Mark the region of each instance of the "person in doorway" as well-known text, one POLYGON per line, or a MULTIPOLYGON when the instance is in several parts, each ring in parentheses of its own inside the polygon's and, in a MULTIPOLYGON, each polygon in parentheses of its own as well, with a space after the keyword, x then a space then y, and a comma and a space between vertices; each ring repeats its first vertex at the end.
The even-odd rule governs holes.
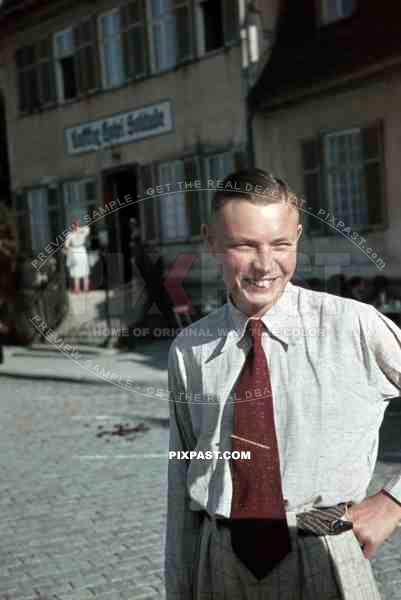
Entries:
POLYGON ((90 280, 89 275, 90 271, 88 253, 86 245, 88 237, 90 233, 89 226, 80 227, 80 221, 75 221, 72 225, 71 230, 67 237, 65 244, 65 251, 67 256, 67 260, 66 264, 68 269, 72 289, 74 293, 79 294, 81 289, 81 279, 83 279, 84 285, 84 292, 89 292, 90 286, 90 280))
POLYGON ((296 267, 297 247, 302 231, 300 201, 283 180, 258 169, 232 173, 215 193, 211 221, 201 227, 210 252, 221 267, 227 291, 227 303, 181 332, 170 347, 168 365, 170 412, 170 438, 165 572, 166 600, 376 600, 380 598, 368 558, 395 531, 401 520, 401 474, 392 478, 374 495, 366 496, 376 461, 379 430, 388 399, 401 395, 401 330, 372 306, 354 300, 295 286, 290 282, 296 267))
POLYGON ((143 262, 144 247, 142 241, 140 228, 137 219, 132 216, 129 220, 129 253, 130 261, 131 279, 135 278, 136 272, 135 265, 142 264, 143 262))

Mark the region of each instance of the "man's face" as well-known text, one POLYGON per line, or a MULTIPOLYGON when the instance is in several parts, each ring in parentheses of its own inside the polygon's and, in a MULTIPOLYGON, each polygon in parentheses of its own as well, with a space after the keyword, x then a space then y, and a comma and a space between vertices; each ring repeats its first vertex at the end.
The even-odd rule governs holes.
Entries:
POLYGON ((233 200, 225 203, 221 209, 213 226, 204 228, 204 233, 207 237, 209 250, 221 266, 224 281, 234 303, 240 310, 249 315, 261 315, 272 307, 281 295, 286 285, 291 278, 296 268, 296 253, 297 243, 303 227, 298 222, 298 213, 294 207, 281 203, 265 205, 253 204, 246 200, 233 200))

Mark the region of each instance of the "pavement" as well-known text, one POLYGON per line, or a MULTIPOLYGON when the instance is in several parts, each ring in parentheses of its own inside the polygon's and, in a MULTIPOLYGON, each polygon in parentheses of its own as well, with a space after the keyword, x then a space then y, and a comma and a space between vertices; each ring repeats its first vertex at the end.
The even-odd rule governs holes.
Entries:
MULTIPOLYGON (((142 343, 135 352, 123 353, 86 347, 51 349, 40 344, 32 348, 5 347, 5 363, 0 366, 1 396, 0 427, 0 600, 163 600, 163 555, 166 508, 165 504, 168 440, 168 403, 164 394, 167 387, 167 352, 171 340, 160 339, 148 344, 142 343)), ((393 474, 401 471, 401 399, 390 404, 382 427, 379 458, 369 492, 374 494, 393 474)), ((371 561, 384 600, 401 600, 401 531, 397 531, 378 551, 371 561)))
POLYGON ((144 389, 152 386, 156 390, 167 390, 167 364, 168 350, 173 338, 162 338, 152 342, 138 341, 138 351, 122 352, 117 349, 101 349, 91 346, 67 344, 63 342, 59 344, 35 344, 30 347, 17 347, 9 346, 4 348, 4 363, 0 367, 0 377, 13 377, 40 380, 69 382, 102 385, 111 385, 126 389, 144 389))
POLYGON ((0 427, 0 600, 163 600, 163 560, 168 434, 167 422, 157 418, 157 407, 139 406, 132 393, 104 385, 42 381, 3 377, 2 384, 0 427))

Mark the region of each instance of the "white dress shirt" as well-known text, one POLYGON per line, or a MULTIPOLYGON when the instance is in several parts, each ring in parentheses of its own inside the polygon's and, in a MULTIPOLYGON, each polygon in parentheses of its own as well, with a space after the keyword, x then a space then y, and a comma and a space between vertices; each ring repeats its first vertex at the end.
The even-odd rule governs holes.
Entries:
MULTIPOLYGON (((377 457, 379 428, 389 399, 400 396, 401 382, 401 330, 372 306, 326 293, 307 290, 288 283, 281 298, 262 318, 268 332, 262 339, 270 371, 283 491, 289 510, 298 510, 307 505, 328 506, 347 501, 359 502, 365 497, 377 457)), ((235 401, 233 389, 242 369, 251 343, 245 328, 249 318, 228 301, 225 305, 187 328, 173 342, 169 354, 170 429, 170 451, 214 452, 212 458, 185 460, 169 459, 168 517, 166 548, 166 579, 168 598, 187 597, 199 535, 199 511, 229 517, 232 497, 231 461, 216 454, 231 449, 230 436, 232 432, 235 401)), ((385 489, 401 503, 401 475, 386 483, 385 489)))

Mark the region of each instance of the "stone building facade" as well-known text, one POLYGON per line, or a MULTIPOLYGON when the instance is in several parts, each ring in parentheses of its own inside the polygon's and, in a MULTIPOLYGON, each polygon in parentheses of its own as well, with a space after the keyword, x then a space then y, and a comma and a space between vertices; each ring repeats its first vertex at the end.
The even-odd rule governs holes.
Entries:
POLYGON ((400 280, 401 242, 401 182, 400 171, 401 141, 401 46, 399 32, 401 13, 400 3, 394 0, 381 4, 373 0, 317 0, 306 0, 302 3, 289 2, 282 8, 276 42, 269 61, 251 93, 256 161, 260 167, 269 169, 285 177, 304 200, 306 230, 301 244, 300 271, 305 278, 318 277, 327 278, 334 274, 372 278, 379 276, 400 280))
MULTIPOLYGON (((204 247, 199 235, 200 224, 208 217, 211 191, 177 187, 178 182, 218 180, 236 166, 245 164, 247 139, 245 109, 246 84, 244 80, 242 29, 246 7, 245 0, 125 0, 74 1, 58 0, 54 2, 5 0, 0 11, 0 89, 4 99, 9 148, 10 177, 18 223, 20 250, 39 257, 39 266, 57 248, 69 226, 75 221, 90 224, 92 242, 95 246, 100 229, 108 228, 110 254, 116 256, 113 272, 117 284, 130 278, 129 247, 131 218, 138 221, 142 241, 149 248, 162 249, 167 271, 182 251, 198 255, 187 278, 195 280, 214 278, 212 264, 204 259, 204 247), (171 194, 165 186, 159 195, 155 187, 173 185, 171 194)), ((276 2, 260 4, 262 21, 266 30, 274 29, 276 2)))

